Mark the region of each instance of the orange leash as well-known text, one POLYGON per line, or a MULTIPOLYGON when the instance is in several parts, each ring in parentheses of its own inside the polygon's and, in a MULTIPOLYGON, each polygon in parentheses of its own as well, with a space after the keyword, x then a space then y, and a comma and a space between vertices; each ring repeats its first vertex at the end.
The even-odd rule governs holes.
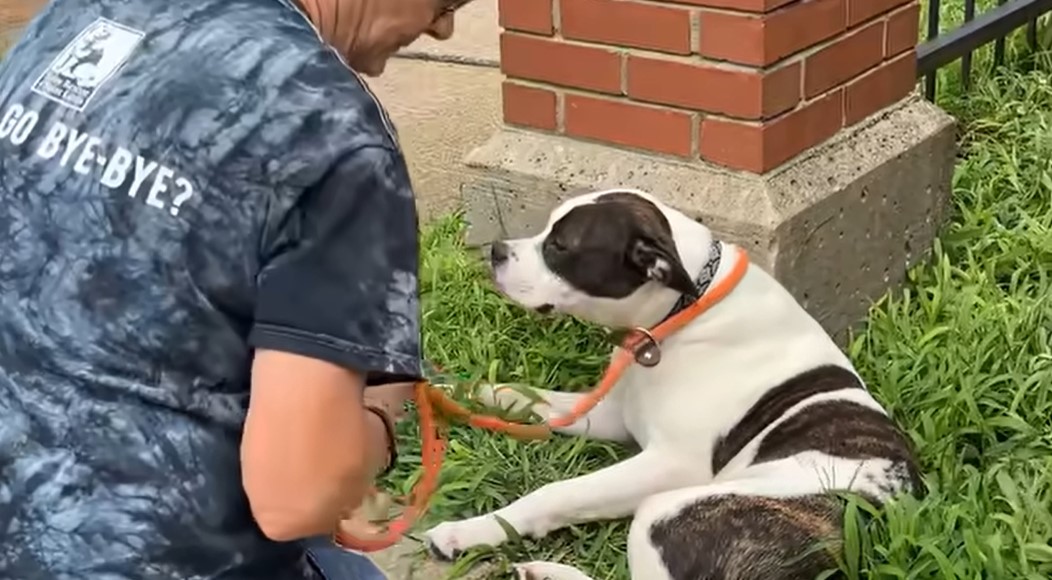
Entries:
POLYGON ((443 390, 423 381, 416 383, 415 398, 420 418, 423 474, 410 494, 410 503, 402 514, 388 524, 384 532, 363 538, 337 530, 332 541, 340 547, 361 552, 373 552, 388 548, 397 543, 426 511, 431 496, 437 487, 446 445, 441 433, 447 419, 454 419, 474 427, 504 434, 523 440, 538 440, 550 437, 553 429, 567 427, 577 422, 602 401, 633 362, 652 367, 660 362, 660 343, 721 301, 738 285, 748 269, 749 261, 744 249, 737 248, 736 260, 730 273, 691 305, 650 329, 636 328, 625 337, 598 385, 578 401, 568 414, 551 418, 544 424, 527 424, 511 422, 495 416, 475 414, 449 397, 443 390))
POLYGON ((446 447, 446 443, 440 431, 444 426, 441 420, 434 412, 428 392, 433 389, 427 381, 422 381, 415 384, 415 401, 418 408, 422 443, 421 450, 421 459, 423 470, 420 480, 415 484, 410 494, 409 503, 405 511, 387 525, 386 530, 378 534, 363 538, 346 533, 338 528, 333 535, 333 543, 342 548, 362 552, 374 552, 388 548, 396 544, 411 528, 415 521, 425 513, 431 497, 437 486, 446 447))

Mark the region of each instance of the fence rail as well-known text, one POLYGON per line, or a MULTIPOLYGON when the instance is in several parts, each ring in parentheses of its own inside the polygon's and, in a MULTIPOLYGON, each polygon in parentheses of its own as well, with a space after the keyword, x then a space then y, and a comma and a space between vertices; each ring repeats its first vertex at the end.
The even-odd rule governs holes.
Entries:
POLYGON ((972 52, 994 41, 994 65, 999 66, 1004 63, 1005 38, 1018 29, 1026 25, 1028 42, 1033 49, 1037 44, 1037 22, 1039 17, 1052 11, 1052 0, 999 0, 997 6, 976 17, 976 0, 965 0, 964 23, 955 29, 940 34, 940 0, 930 0, 928 7, 928 19, 927 40, 917 47, 917 76, 925 78, 925 95, 930 101, 935 99, 938 70, 956 60, 961 59, 962 84, 969 87, 972 70, 972 52))

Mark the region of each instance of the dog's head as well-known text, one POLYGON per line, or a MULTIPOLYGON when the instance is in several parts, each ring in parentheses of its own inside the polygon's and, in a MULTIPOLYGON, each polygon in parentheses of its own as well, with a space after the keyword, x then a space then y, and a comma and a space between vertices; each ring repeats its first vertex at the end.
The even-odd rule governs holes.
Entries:
MULTIPOLYGON (((669 307, 681 293, 694 293, 694 279, 684 266, 676 240, 676 227, 686 218, 647 194, 632 190, 613 190, 581 195, 568 200, 554 210, 545 229, 534 237, 494 242, 490 257, 496 285, 507 297, 525 307, 543 312, 555 310, 611 327, 641 325, 654 308, 669 307)), ((695 227, 702 227, 689 219, 695 227)))

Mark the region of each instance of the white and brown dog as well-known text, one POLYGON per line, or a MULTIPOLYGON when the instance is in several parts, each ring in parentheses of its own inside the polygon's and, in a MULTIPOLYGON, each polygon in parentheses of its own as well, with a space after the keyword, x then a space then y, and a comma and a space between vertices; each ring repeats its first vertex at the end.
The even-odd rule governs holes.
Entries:
MULTIPOLYGON (((628 543, 629 563, 633 580, 809 580, 832 566, 842 531, 841 503, 832 491, 849 490, 880 503, 902 492, 919 492, 922 482, 908 441, 869 392, 843 352, 782 285, 758 267, 750 267, 732 293, 661 344, 661 361, 654 366, 632 365, 603 402, 561 433, 638 444, 643 451, 627 460, 585 476, 546 485, 494 513, 438 525, 426 533, 432 552, 445 559, 476 546, 501 544, 508 538, 494 515, 509 523, 519 534, 538 537, 572 524, 633 516, 628 543)), ((644 192, 620 189, 579 195, 554 210, 544 231, 533 237, 495 243, 490 252, 495 282, 505 296, 527 308, 566 313, 611 328, 654 327, 731 273, 738 249, 715 240, 709 229, 644 192)), ((588 580, 588 575, 570 566, 545 561, 517 565, 518 577, 541 580, 588 580)), ((544 418, 568 413, 582 395, 538 390, 547 403, 533 409, 544 418)), ((487 391, 487 402, 504 406, 531 404, 518 393, 487 391)))

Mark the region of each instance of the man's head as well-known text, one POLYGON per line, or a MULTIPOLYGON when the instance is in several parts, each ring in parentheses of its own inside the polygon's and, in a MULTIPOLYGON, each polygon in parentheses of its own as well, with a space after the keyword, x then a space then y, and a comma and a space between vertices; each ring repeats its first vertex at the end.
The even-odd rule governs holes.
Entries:
POLYGON ((540 311, 557 310, 608 326, 634 325, 660 312, 649 312, 682 294, 694 292, 694 281, 683 265, 676 237, 693 235, 696 230, 706 231, 703 227, 642 192, 626 190, 614 190, 581 195, 568 200, 554 210, 545 229, 534 237, 496 242, 491 249, 491 262, 496 286, 510 299, 526 307, 540 311))
POLYGON ((323 37, 346 58, 351 67, 363 74, 376 76, 382 73, 389 58, 399 50, 426 34, 439 40, 446 40, 453 35, 455 11, 472 0, 298 0, 323 37))

